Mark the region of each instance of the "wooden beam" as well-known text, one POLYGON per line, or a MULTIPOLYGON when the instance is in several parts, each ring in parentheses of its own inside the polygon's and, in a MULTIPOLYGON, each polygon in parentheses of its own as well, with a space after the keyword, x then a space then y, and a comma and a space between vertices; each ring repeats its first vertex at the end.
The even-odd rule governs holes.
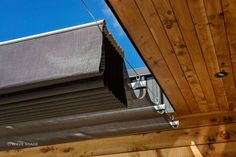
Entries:
POLYGON ((204 113, 203 113, 191 115, 175 117, 180 121, 180 128, 188 128, 204 126, 216 125, 223 124, 231 123, 236 122, 236 111, 230 111, 232 112, 225 111, 220 112, 204 113))
POLYGON ((109 138, 89 140, 87 141, 75 142, 64 144, 60 144, 49 146, 30 148, 19 150, 7 151, 0 152, 0 157, 25 157, 29 156, 46 157, 50 157, 59 156, 57 157, 66 156, 81 156, 85 157, 89 156, 98 155, 112 154, 138 151, 160 149, 176 147, 189 147, 192 141, 194 141, 196 145, 203 145, 236 141, 236 123, 229 123, 231 124, 200 127, 188 129, 182 129, 150 133, 109 138))
MULTIPOLYGON (((135 152, 118 154, 106 155, 96 157, 199 157, 195 155, 194 155, 189 148, 190 147, 179 147, 177 148, 171 148, 154 150, 144 151, 135 152)), ((229 143, 223 143, 208 145, 203 145, 195 146, 201 154, 204 154, 204 157, 220 157, 224 156, 231 157, 235 157, 236 151, 235 146, 236 148, 236 142, 233 142, 229 143)))
POLYGON ((95 156, 98 157, 161 157, 158 155, 157 154, 156 150, 150 150, 148 151, 139 151, 135 152, 127 153, 113 154, 109 155, 95 156))

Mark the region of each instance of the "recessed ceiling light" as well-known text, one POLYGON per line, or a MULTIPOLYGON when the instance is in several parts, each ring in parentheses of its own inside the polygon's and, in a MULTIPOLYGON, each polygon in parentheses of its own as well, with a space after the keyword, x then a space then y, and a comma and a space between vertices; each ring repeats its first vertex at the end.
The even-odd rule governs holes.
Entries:
POLYGON ((219 71, 221 72, 217 72, 215 75, 215 77, 220 78, 224 77, 228 75, 228 73, 224 71, 219 71))

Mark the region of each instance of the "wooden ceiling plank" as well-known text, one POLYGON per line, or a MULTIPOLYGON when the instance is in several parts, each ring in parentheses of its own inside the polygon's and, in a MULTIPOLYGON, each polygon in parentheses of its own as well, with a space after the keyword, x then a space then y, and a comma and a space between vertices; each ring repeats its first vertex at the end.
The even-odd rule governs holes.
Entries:
POLYGON ((175 147, 187 147, 191 146, 192 140, 197 145, 212 145, 217 143, 232 142, 236 142, 236 123, 232 123, 230 124, 213 126, 209 126, 189 129, 184 129, 174 130, 159 132, 133 135, 118 137, 114 137, 101 139, 97 139, 84 141, 67 143, 48 146, 29 148, 24 149, 20 150, 4 151, 0 152, 0 157, 12 157, 16 156, 21 157, 33 156, 44 157, 61 156, 62 154, 65 156, 81 156, 85 157, 98 155, 113 154, 138 151, 160 149, 175 147))
POLYGON ((174 148, 162 149, 156 150, 140 151, 127 153, 115 154, 108 155, 96 156, 97 157, 195 157, 191 151, 189 151, 188 147, 182 147, 178 148, 174 148))
MULTIPOLYGON (((152 150, 144 151, 140 151, 128 153, 114 154, 109 155, 95 156, 98 157, 199 157, 195 155, 194 155, 189 147, 179 147, 175 148, 171 148, 152 150)), ((228 143, 222 143, 207 145, 202 145, 196 146, 199 151, 202 155, 200 156, 209 157, 235 157, 236 151, 235 146, 236 148, 236 142, 232 142, 228 143)))
MULTIPOLYGON (((225 25, 226 29, 226 33, 228 40, 228 42, 230 50, 232 65, 233 66, 234 80, 236 83, 236 1, 234 0, 225 0, 221 1, 222 6, 224 15, 225 25)), ((236 106, 234 102, 234 105, 232 105, 232 109, 235 110, 236 110, 236 106)), ((233 100, 235 101, 235 99, 233 100)))
MULTIPOLYGON (((205 98, 203 92, 202 92, 200 84, 198 84, 198 80, 197 78, 189 77, 190 81, 194 81, 194 84, 189 83, 191 84, 189 86, 188 82, 186 78, 190 72, 187 68, 188 65, 183 65, 184 70, 182 70, 181 66, 180 66, 178 58, 180 58, 180 61, 184 64, 185 64, 186 58, 181 56, 176 57, 175 51, 174 51, 162 25, 162 24, 156 11, 151 0, 136 0, 136 2, 154 38, 167 64, 183 95, 192 113, 197 113, 201 112, 195 100, 191 90, 190 86, 194 92, 195 96, 199 100, 198 102, 200 103, 204 101, 206 106, 206 100, 201 100, 205 98), (200 89, 198 90, 194 91, 196 90, 194 89, 200 89)), ((190 65, 188 66, 191 66, 191 62, 190 65)))
POLYGON ((199 107, 203 109, 207 112, 220 110, 219 109, 216 99, 213 87, 210 80, 209 76, 202 53, 195 30, 190 13, 188 7, 186 0, 170 0, 170 3, 172 7, 177 20, 184 39, 186 44, 187 44, 187 48, 192 60, 194 67, 196 71, 204 93, 207 100, 207 106, 201 106, 199 107))
POLYGON ((223 82, 224 82, 224 86, 229 105, 230 110, 232 110, 234 105, 235 107, 236 105, 236 90, 235 85, 232 68, 231 57, 226 34, 225 30, 224 17, 222 9, 220 0, 210 1, 212 0, 204 0, 205 7, 211 32, 215 48, 215 50, 218 60, 220 68, 221 71, 225 71, 229 73, 227 77, 222 78, 223 82))
MULTIPOLYGON (((167 1, 158 0, 154 0, 153 2, 160 19, 170 42, 173 49, 178 59, 183 70, 188 81, 194 96, 197 102, 201 106, 206 106, 206 100, 203 92, 197 75, 194 68, 183 38, 177 23, 171 7, 167 1)), ((204 112, 204 109, 197 107, 194 105, 189 107, 191 108, 193 113, 195 113, 199 111, 199 110, 204 112)), ((163 37, 160 37, 160 33, 158 33, 158 37, 161 41, 163 37)))
POLYGON ((113 8, 115 9, 118 16, 129 33, 130 36, 139 50, 143 58, 145 58, 146 62, 150 68, 155 77, 160 84, 172 104, 173 104, 177 114, 187 114, 191 113, 181 92, 166 63, 162 56, 160 51, 155 42, 150 31, 147 26, 136 4, 133 0, 125 1, 127 0, 113 0, 109 1, 113 8))
POLYGON ((220 71, 220 70, 216 54, 215 49, 210 30, 206 13, 203 0, 187 0, 190 12, 191 15, 193 20, 196 31, 200 44, 203 54, 208 70, 211 81, 215 92, 216 98, 220 108, 220 110, 229 110, 229 106, 227 100, 226 94, 223 83, 222 79, 218 78, 215 77, 215 73, 220 71))

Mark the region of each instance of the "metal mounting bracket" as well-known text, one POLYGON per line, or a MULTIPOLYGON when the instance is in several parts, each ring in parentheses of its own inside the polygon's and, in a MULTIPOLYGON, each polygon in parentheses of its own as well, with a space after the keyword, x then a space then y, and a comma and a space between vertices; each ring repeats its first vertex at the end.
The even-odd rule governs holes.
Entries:
POLYGON ((163 114, 164 114, 166 109, 166 105, 164 104, 157 104, 159 105, 155 105, 154 108, 158 113, 163 114))
POLYGON ((179 127, 179 120, 173 120, 169 121, 169 123, 172 127, 173 128, 175 129, 179 127))
POLYGON ((139 80, 135 82, 133 82, 132 81, 131 86, 133 90, 146 89, 147 87, 147 85, 146 80, 139 80))

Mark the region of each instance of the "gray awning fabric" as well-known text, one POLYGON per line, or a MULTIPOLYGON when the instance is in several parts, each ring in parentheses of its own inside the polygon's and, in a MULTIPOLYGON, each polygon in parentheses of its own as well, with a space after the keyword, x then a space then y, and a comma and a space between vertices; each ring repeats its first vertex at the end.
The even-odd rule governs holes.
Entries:
POLYGON ((39 87, 47 85, 51 85, 57 83, 91 77, 98 76, 100 75, 100 64, 102 55, 103 35, 98 29, 96 25, 85 28, 57 33, 47 36, 40 37, 1 46, 0 47, 0 71, 1 75, 0 80, 0 94, 31 88, 39 87))
MULTIPOLYGON (((39 146, 61 143, 106 137, 126 135, 130 134, 171 129, 171 127, 168 121, 164 115, 160 115, 159 113, 155 111, 153 105, 155 105, 151 100, 148 94, 141 100, 136 97, 133 90, 126 83, 126 93, 128 105, 127 108, 114 109, 110 110, 94 112, 79 114, 73 114, 69 116, 65 116, 55 117, 44 119, 38 120, 34 120, 6 125, 0 125, 0 150, 19 149, 17 148, 32 147, 23 144, 25 143, 35 143, 39 146), (21 146, 14 146, 18 144, 22 144, 21 146)), ((88 94, 92 94, 97 91, 91 91, 90 89, 89 93, 85 93, 77 99, 87 99, 85 96, 88 94)), ((55 97, 50 97, 47 99, 42 99, 42 102, 49 101, 61 98, 55 97)), ((70 98, 77 94, 76 93, 63 96, 69 98, 70 98)), ((138 73, 141 75, 143 73, 138 73)))
POLYGON ((122 51, 108 32, 103 22, 99 22, 75 27, 7 42, 0 43, 0 150, 16 149, 38 145, 38 146, 82 140, 122 135, 153 131, 170 129, 171 127, 167 119, 154 110, 154 104, 147 94, 142 100, 136 98, 128 83, 128 75, 123 63, 122 51), (102 32, 98 29, 98 25, 104 31, 102 32), (24 145, 31 142, 32 145, 24 145))
POLYGON ((13 144, 9 146, 9 142, 18 143, 22 141, 24 142, 35 143, 40 146, 45 145, 52 144, 75 141, 90 139, 123 135, 161 130, 165 130, 171 128, 169 124, 166 119, 156 112, 154 110, 153 106, 149 106, 152 104, 146 104, 146 107, 138 107, 126 109, 119 109, 107 111, 92 113, 81 114, 70 116, 53 118, 41 120, 12 124, 8 126, 0 126, 0 150, 19 149, 17 148, 32 147, 25 145, 19 147, 15 147, 13 144))
POLYGON ((25 38, 7 42, 0 43, 0 125, 4 125, 21 122, 61 116, 120 108, 125 107, 126 103, 126 99, 123 76, 123 58, 120 50, 112 38, 108 33, 106 29, 103 20, 99 22, 65 29, 25 38), (100 32, 99 26, 104 32, 100 32))

